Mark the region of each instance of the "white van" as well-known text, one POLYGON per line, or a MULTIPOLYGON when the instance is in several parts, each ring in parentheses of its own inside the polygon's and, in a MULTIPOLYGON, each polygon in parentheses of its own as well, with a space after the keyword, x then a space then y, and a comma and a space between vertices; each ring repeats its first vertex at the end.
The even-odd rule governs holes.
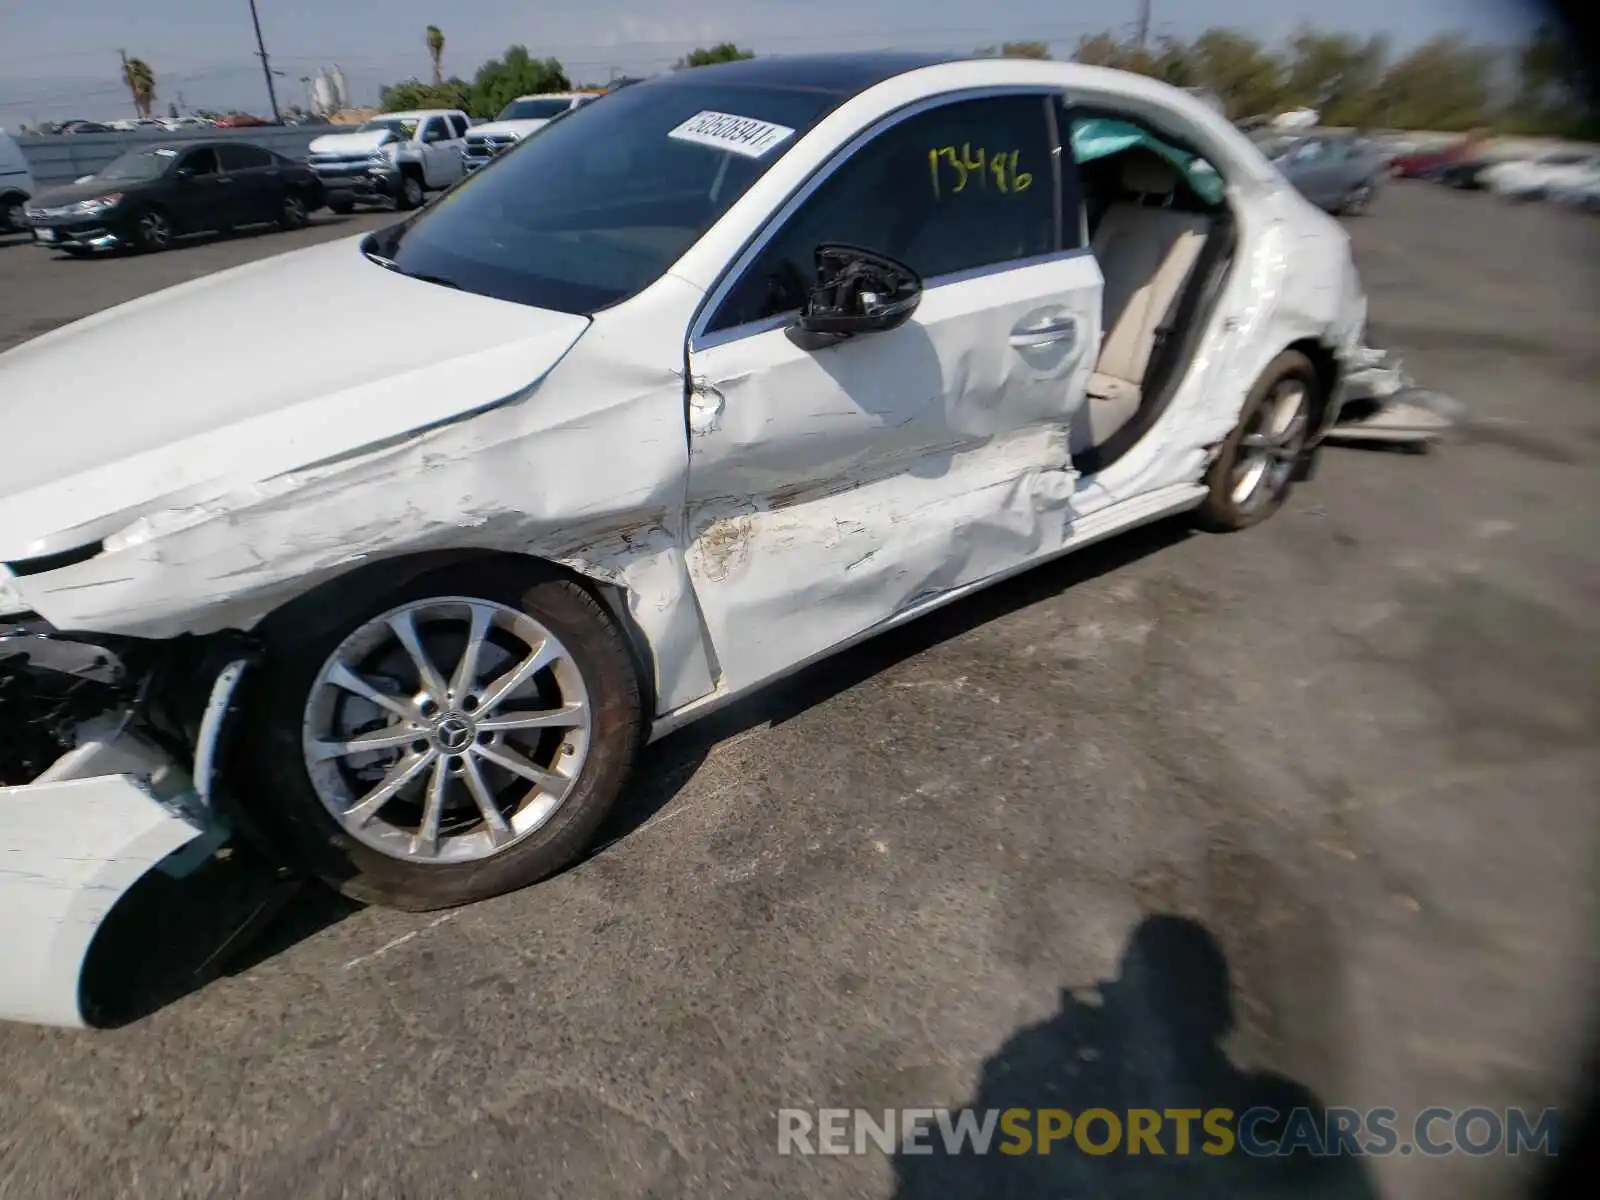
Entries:
POLYGON ((0 234, 20 231, 29 227, 23 212, 25 203, 36 189, 28 164, 19 147, 10 134, 0 130, 0 234))

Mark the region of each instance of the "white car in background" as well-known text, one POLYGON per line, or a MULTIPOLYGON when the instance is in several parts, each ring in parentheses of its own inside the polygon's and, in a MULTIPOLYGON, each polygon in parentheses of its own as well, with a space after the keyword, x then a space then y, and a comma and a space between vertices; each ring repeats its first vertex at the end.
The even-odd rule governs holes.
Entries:
POLYGON ((568 92, 538 94, 519 97, 504 108, 494 120, 477 125, 468 132, 462 151, 463 167, 469 173, 485 165, 497 155, 556 119, 597 98, 597 92, 568 92))
POLYGON ((1555 189, 1584 182, 1600 165, 1600 151, 1558 150, 1545 153, 1533 159, 1511 159, 1483 170, 1480 178, 1493 191, 1508 198, 1525 200, 1540 199, 1555 189))
POLYGON ((152 866, 180 876, 237 827, 283 863, 366 901, 422 910, 479 900, 542 879, 580 856, 630 781, 642 745, 859 641, 1098 540, 1182 512, 1218 532, 1255 526, 1281 507, 1314 445, 1340 434, 1426 441, 1448 424, 1366 338, 1366 302, 1345 229, 1307 202, 1220 113, 1182 91, 1138 75, 1053 61, 838 55, 745 61, 662 75, 572 113, 435 206, 375 232, 260 260, 101 312, 0 355, 0 392, 15 406, 0 496, 0 881, 0 1017, 82 1023, 79 966, 119 894, 152 866), (240 370, 238 331, 267 328, 283 351, 268 368, 240 370))
POLYGON ((25 215, 26 202, 37 190, 28 162, 16 140, 7 132, 0 130, 0 234, 22 232, 32 228, 25 215))
POLYGON ((462 175, 461 149, 471 121, 462 110, 417 110, 379 114, 353 130, 336 130, 312 139, 306 160, 323 184, 329 210, 336 213, 349 213, 358 204, 390 204, 403 211, 420 207, 428 191, 451 187, 462 175))

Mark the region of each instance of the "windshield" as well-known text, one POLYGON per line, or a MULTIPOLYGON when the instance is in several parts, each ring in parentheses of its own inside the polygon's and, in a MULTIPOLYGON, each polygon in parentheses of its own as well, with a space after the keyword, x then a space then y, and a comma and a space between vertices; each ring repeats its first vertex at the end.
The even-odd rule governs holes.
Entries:
POLYGON ((581 106, 458 184, 444 199, 407 223, 374 234, 365 247, 404 273, 491 297, 574 313, 589 313, 631 296, 661 275, 809 128, 841 99, 829 92, 672 81, 634 86, 581 106))
POLYGON ((497 120, 551 119, 571 107, 571 100, 564 98, 536 98, 514 100, 498 114, 497 120))
POLYGON ((414 134, 420 121, 414 117, 380 117, 365 122, 355 132, 389 131, 397 133, 408 139, 414 134))
POLYGON ((117 181, 128 182, 154 179, 162 175, 175 158, 177 152, 169 149, 161 149, 126 153, 115 159, 94 176, 97 181, 117 181))

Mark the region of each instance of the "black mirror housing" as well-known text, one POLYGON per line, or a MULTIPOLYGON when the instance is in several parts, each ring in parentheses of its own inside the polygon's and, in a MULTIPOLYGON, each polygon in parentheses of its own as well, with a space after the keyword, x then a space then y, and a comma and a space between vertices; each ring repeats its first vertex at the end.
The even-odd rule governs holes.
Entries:
POLYGON ((795 328, 802 333, 838 338, 893 329, 909 320, 921 299, 922 280, 908 265, 884 255, 860 247, 830 243, 816 248, 816 279, 795 328))

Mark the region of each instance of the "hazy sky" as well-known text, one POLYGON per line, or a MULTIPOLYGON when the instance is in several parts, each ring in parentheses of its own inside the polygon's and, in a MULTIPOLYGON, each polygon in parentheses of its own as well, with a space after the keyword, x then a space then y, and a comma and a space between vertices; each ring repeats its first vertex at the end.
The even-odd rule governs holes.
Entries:
MULTIPOLYGON (((1063 57, 1081 34, 1121 24, 1130 29, 1138 0, 714 0, 374 0, 362 5, 329 0, 257 0, 268 51, 278 69, 280 103, 305 102, 301 79, 320 65, 342 65, 357 102, 374 102, 379 84, 429 72, 423 31, 430 21, 444 28, 446 71, 469 77, 480 62, 519 41, 537 55, 557 55, 576 81, 604 80, 611 69, 642 75, 669 66, 686 48, 729 39, 768 53, 885 48, 962 50, 1007 40, 1046 40, 1063 57)), ((119 80, 117 50, 123 48, 153 65, 161 111, 180 94, 186 106, 264 112, 267 107, 246 0, 76 0, 55 4, 0 0, 0 126, 71 116, 97 120, 132 114, 119 80)), ((1400 45, 1455 29, 1485 40, 1511 41, 1531 26, 1526 6, 1511 0, 1153 0, 1153 30, 1188 36, 1210 25, 1233 25, 1272 41, 1304 21, 1362 32, 1389 31, 1400 45)))

